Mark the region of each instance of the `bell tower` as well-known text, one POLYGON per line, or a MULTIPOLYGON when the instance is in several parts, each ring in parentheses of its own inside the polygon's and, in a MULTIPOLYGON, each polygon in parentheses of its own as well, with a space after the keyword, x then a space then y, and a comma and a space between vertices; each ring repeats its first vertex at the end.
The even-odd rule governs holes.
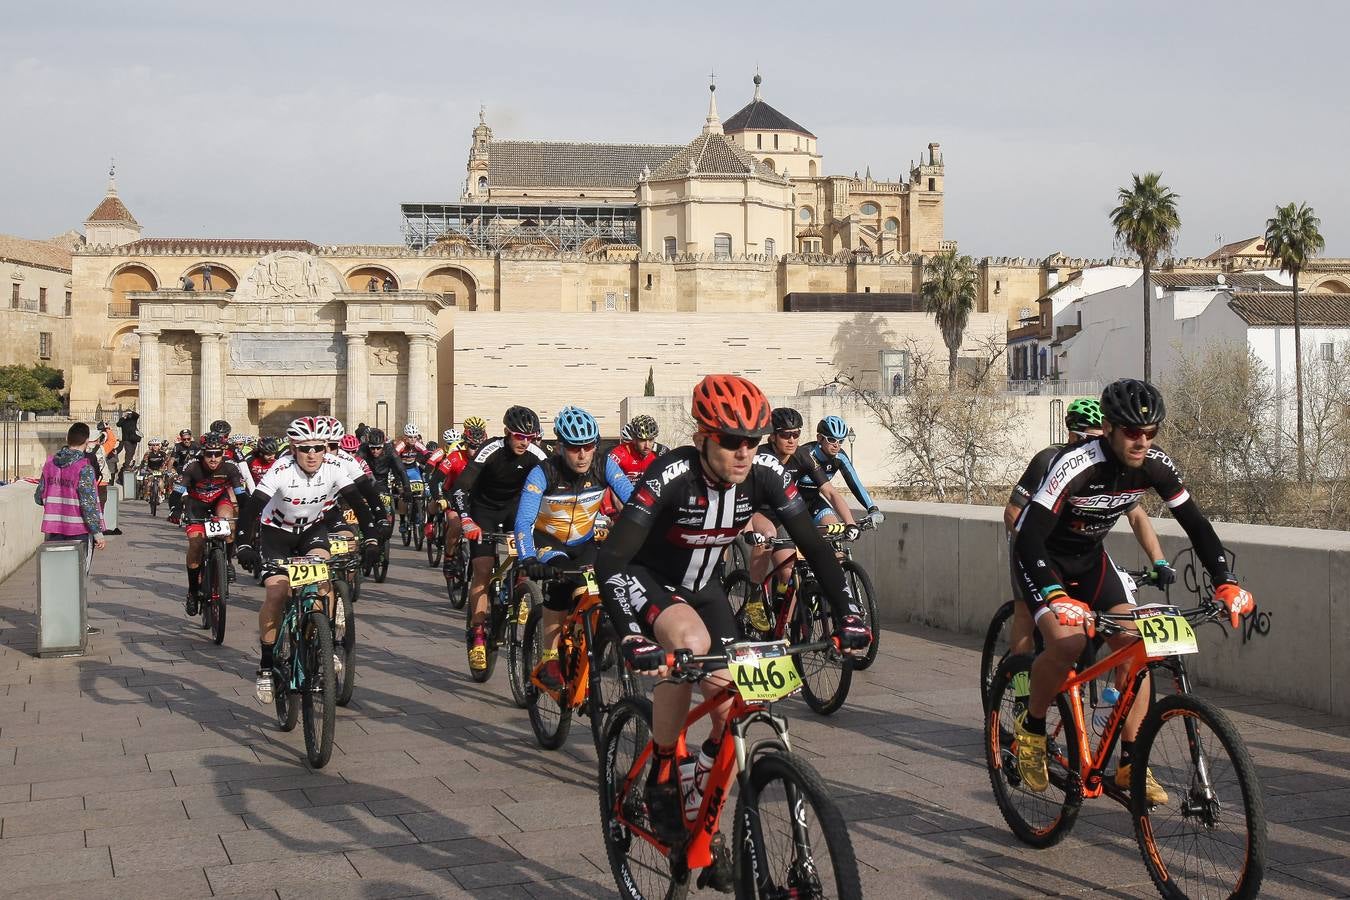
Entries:
POLYGON ((465 194, 466 198, 481 202, 487 202, 490 193, 489 164, 489 148, 493 138, 492 129, 485 123, 485 107, 480 106, 479 122, 473 131, 473 140, 468 159, 468 177, 465 194))

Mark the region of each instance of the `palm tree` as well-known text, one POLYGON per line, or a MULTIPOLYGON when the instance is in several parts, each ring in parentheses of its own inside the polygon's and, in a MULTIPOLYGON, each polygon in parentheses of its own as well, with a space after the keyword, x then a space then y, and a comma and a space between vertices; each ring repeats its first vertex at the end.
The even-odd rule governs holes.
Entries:
POLYGON ((1171 250, 1175 243, 1180 226, 1176 203, 1180 196, 1161 183, 1161 172, 1152 172, 1142 175, 1134 174, 1132 187, 1118 189, 1118 205, 1111 213, 1111 222, 1114 227, 1117 244, 1139 256, 1143 266, 1144 310, 1144 356, 1143 377, 1147 382, 1151 376, 1151 271, 1161 256, 1171 250))
POLYGON ((949 353, 948 369, 950 385, 954 387, 956 382, 957 354, 963 339, 963 334, 976 303, 978 278, 974 263, 970 256, 957 256, 955 249, 930 257, 924 264, 924 280, 920 290, 926 311, 933 313, 949 353))
POLYGON ((1301 342, 1301 325, 1298 278, 1301 270, 1311 258, 1324 249, 1325 243, 1320 231, 1320 221, 1306 204, 1290 204, 1277 208, 1275 216, 1267 221, 1265 236, 1265 250, 1292 279, 1296 389, 1297 475, 1300 482, 1305 480, 1304 411, 1301 342))

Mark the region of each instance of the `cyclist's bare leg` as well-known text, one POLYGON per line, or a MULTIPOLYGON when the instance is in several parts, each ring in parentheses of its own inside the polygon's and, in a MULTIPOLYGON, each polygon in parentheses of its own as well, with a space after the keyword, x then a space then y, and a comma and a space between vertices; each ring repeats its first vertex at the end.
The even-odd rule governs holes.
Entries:
MULTIPOLYGON (((756 544, 750 547, 748 568, 751 579, 757 583, 762 583, 768 575, 770 565, 771 551, 769 546, 756 544)), ((777 531, 773 524, 767 517, 760 513, 755 513, 747 524, 745 531, 758 534, 769 539, 776 537, 777 531)))
POLYGON ((472 560, 472 576, 469 590, 470 610, 469 624, 472 628, 484 624, 487 618, 489 602, 487 588, 492 572, 495 567, 495 558, 490 557, 477 557, 472 560))
POLYGON ((459 543, 462 533, 462 526, 459 514, 451 510, 445 510, 444 515, 445 553, 446 557, 453 556, 454 549, 459 543))
POLYGON ((1044 649, 1035 659, 1031 671, 1028 713, 1039 720, 1044 718, 1063 681, 1082 654, 1088 640, 1083 629, 1062 625, 1053 613, 1045 613, 1036 623, 1044 638, 1044 649))
MULTIPOLYGON (((1151 675, 1146 668, 1139 690, 1122 726, 1121 740, 1133 742, 1136 738, 1139 728, 1150 707, 1150 681, 1151 675)), ((1139 639, 1129 634, 1121 634, 1107 640, 1112 651, 1118 650, 1139 639)), ((1121 604, 1109 609, 1110 614, 1127 615, 1134 608, 1128 604, 1121 604)), ((1128 673, 1128 667, 1119 667, 1116 671, 1118 688, 1123 687, 1123 681, 1128 673)))
POLYGON ((1030 611, 1024 602, 1014 601, 1014 612, 1010 635, 1009 650, 1009 655, 1030 654, 1034 653, 1034 645, 1033 634, 1035 626, 1030 611))
MULTIPOLYGON (((711 640, 706 627, 696 611, 685 603, 678 603, 667 608, 657 618, 653 629, 656 642, 668 650, 687 649, 697 655, 708 654, 711 640)), ((692 692, 688 683, 660 682, 653 690, 653 713, 652 736, 654 743, 663 748, 676 744, 688 713, 692 692)), ((711 734, 719 735, 724 727, 731 702, 727 701, 711 711, 711 734)), ((719 693, 728 682, 721 674, 701 681, 700 686, 705 697, 711 697, 719 693)))
POLYGON ((283 609, 290 592, 290 584, 286 575, 273 575, 264 580, 265 595, 258 617, 261 643, 275 644, 283 609))

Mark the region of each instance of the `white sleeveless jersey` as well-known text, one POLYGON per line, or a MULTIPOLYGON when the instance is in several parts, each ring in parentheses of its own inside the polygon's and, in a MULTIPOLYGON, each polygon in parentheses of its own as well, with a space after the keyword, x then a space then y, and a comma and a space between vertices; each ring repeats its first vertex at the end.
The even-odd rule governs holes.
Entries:
POLYGON ((322 465, 313 475, 307 475, 300 467, 294 456, 279 459, 259 482, 258 489, 271 496, 261 515, 263 524, 298 532, 320 521, 327 510, 332 507, 340 490, 353 484, 353 480, 344 464, 332 455, 325 455, 322 465))

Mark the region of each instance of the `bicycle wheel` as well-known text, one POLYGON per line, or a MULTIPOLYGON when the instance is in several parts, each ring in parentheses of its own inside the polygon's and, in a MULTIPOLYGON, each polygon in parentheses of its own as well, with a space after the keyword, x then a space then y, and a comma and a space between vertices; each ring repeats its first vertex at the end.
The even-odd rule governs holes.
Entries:
POLYGON ((881 637, 880 620, 873 585, 869 575, 866 570, 852 560, 846 559, 841 562, 848 586, 855 600, 863 611, 865 621, 872 631, 872 640, 864 656, 853 660, 853 667, 855 671, 865 670, 871 666, 878 655, 881 637))
POLYGON ((273 685, 275 714, 278 727, 282 732, 289 732, 295 729, 299 717, 300 707, 298 699, 290 690, 290 683, 293 664, 294 643, 293 634, 284 626, 278 633, 277 641, 274 648, 273 685))
POLYGON ((387 577, 390 562, 389 551, 389 544, 388 540, 380 541, 380 554, 373 571, 374 577, 377 583, 384 583, 387 577))
POLYGON ((351 598, 351 587, 345 580, 339 579, 333 583, 336 591, 335 608, 337 619, 334 624, 334 646, 343 659, 343 670, 341 679, 338 685, 336 702, 338 706, 348 706, 354 691, 356 667, 355 654, 356 626, 351 598))
POLYGON ((160 500, 160 491, 158 482, 155 482, 150 488, 148 497, 149 507, 152 517, 157 517, 157 511, 160 500))
POLYGON ((768 752, 757 757, 751 765, 747 788, 738 797, 734 831, 738 897, 827 897, 856 898, 862 896, 858 866, 844 819, 819 774, 804 760, 788 752, 768 752))
POLYGON ((441 519, 437 517, 433 524, 432 534, 426 540, 425 546, 427 554, 429 567, 435 567, 439 565, 443 556, 444 546, 444 537, 441 519))
POLYGON ((1011 626, 1014 614, 1014 601, 1005 601, 996 611, 987 629, 982 649, 980 667, 980 688, 983 706, 987 713, 989 708, 990 692, 996 669, 1007 654, 1010 642, 1011 626))
POLYGON ((764 603, 765 614, 772 626, 774 618, 772 608, 765 600, 765 594, 763 586, 753 580, 747 571, 737 570, 731 572, 724 581, 724 588, 740 635, 749 640, 764 640, 770 638, 772 634, 756 630, 749 621, 745 608, 747 603, 754 597, 764 603))
MULTIPOLYGON (((489 617, 487 621, 486 664, 483 669, 474 669, 470 664, 469 669, 472 680, 478 683, 485 683, 491 679, 498 656, 498 642, 503 634, 507 605, 506 599, 498 594, 506 589, 495 582, 489 586, 489 617)), ((472 645, 472 636, 471 631, 466 636, 466 652, 472 645)))
MULTIPOLYGON (((853 670, 853 661, 832 647, 825 650, 808 653, 799 653, 795 657, 802 679, 803 696, 810 708, 818 714, 828 715, 838 710, 843 704, 850 688, 853 670)), ((796 597, 796 607, 791 625, 794 643, 810 643, 828 639, 833 630, 827 605, 814 581, 807 580, 802 582, 796 597)))
POLYGON ((605 727, 599 759, 599 798, 602 829, 608 858, 620 895, 628 900, 683 897, 688 889, 687 871, 681 884, 674 879, 665 852, 648 839, 652 828, 643 794, 646 781, 646 767, 634 780, 629 791, 624 790, 629 772, 650 741, 651 703, 647 698, 631 697, 618 703, 611 712, 605 727))
POLYGON ((591 669, 591 682, 588 689, 587 707, 594 745, 599 749, 607 715, 621 699, 639 694, 633 674, 629 671, 623 660, 616 635, 603 617, 593 640, 590 665, 591 669))
POLYGON ((420 499, 415 500, 410 511, 410 518, 412 522, 412 529, 414 546, 416 550, 420 552, 423 548, 425 537, 424 531, 425 519, 422 509, 422 501, 420 499))
POLYGON ((514 590, 512 603, 506 612, 505 633, 507 652, 508 678, 513 698, 518 707, 525 708, 527 703, 526 689, 532 668, 526 665, 524 649, 524 634, 526 621, 532 610, 542 607, 543 599, 541 590, 535 582, 526 580, 517 584, 514 590))
POLYGON ((211 552, 211 582, 208 596, 202 606, 203 625, 212 632, 213 643, 220 646, 224 641, 229 591, 229 585, 227 563, 224 549, 218 547, 211 552))
POLYGON ((306 682, 301 693, 304 733, 308 762, 313 769, 323 768, 331 757, 335 729, 336 707, 336 688, 333 655, 332 624, 324 613, 315 611, 306 616, 306 637, 303 649, 306 682))
POLYGON ((541 747, 551 750, 556 749, 564 743, 570 729, 571 709, 565 702, 560 702, 559 696, 565 698, 570 692, 570 685, 565 682, 568 673, 564 672, 564 683, 557 697, 540 687, 532 677, 539 667, 546 647, 543 638, 542 616, 543 610, 541 606, 531 609, 525 626, 522 647, 522 663, 528 678, 524 686, 525 704, 533 731, 541 747))
POLYGON ((453 579, 447 580, 447 587, 448 597, 452 608, 458 610, 464 609, 467 603, 469 580, 469 569, 470 561, 468 555, 466 542, 461 538, 456 545, 453 558, 452 569, 455 574, 453 579))
POLYGON ((986 762, 993 791, 1003 817, 1015 835, 1029 845, 1043 849, 1058 843, 1072 828, 1082 803, 1078 737, 1066 695, 1059 695, 1046 714, 1047 756, 1050 783, 1045 792, 1035 793, 1025 786, 1018 771, 1014 719, 1015 699, 1028 693, 1031 657, 1019 655, 1007 658, 996 671, 990 693, 990 708, 985 715, 985 740, 986 762))
POLYGON ((1256 897, 1263 881, 1267 840, 1262 789, 1254 765, 1237 729, 1222 712, 1197 696, 1182 694, 1166 696, 1151 709, 1139 731, 1131 775, 1131 809, 1143 861, 1161 897, 1256 897), (1143 797, 1149 769, 1169 796, 1165 803, 1149 807, 1143 797))

